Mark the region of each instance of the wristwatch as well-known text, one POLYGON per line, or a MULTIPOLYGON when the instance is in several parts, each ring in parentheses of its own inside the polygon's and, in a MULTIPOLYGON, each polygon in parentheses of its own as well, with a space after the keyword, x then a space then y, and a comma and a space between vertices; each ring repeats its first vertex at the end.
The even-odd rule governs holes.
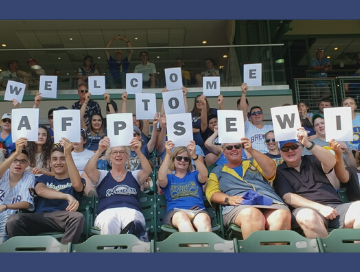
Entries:
POLYGON ((227 196, 224 201, 226 205, 230 204, 228 202, 229 200, 227 196))

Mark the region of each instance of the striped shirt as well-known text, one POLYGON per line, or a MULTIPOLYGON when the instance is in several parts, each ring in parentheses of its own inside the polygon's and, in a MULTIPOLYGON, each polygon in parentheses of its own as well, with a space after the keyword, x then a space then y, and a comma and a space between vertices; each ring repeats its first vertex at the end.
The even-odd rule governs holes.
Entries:
POLYGON ((268 148, 265 142, 265 135, 268 131, 273 130, 273 125, 265 125, 260 129, 256 127, 256 126, 249 122, 248 118, 245 122, 245 136, 251 141, 252 147, 253 148, 258 151, 262 153, 266 153, 268 152, 268 148))

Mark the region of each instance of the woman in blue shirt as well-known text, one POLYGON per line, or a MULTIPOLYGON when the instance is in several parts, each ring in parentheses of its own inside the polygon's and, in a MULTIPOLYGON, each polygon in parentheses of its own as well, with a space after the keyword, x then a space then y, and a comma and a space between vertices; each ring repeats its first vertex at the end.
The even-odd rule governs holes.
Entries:
POLYGON ((208 172, 204 164, 200 162, 195 154, 195 142, 191 141, 187 147, 177 147, 171 154, 171 149, 175 146, 171 141, 167 141, 165 146, 166 150, 166 154, 163 162, 160 167, 158 174, 159 185, 163 191, 167 204, 167 212, 163 220, 164 224, 172 226, 176 228, 181 232, 195 232, 196 229, 199 232, 211 232, 211 221, 209 216, 206 212, 204 207, 202 186, 206 181, 208 176, 208 172), (195 162, 197 170, 193 171, 191 159, 195 162), (171 171, 176 171, 173 175, 171 171))

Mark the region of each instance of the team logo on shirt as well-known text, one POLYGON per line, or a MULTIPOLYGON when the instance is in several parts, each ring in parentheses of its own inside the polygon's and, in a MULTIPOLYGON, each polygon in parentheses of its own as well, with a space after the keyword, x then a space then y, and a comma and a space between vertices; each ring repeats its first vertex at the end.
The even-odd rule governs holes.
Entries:
POLYGON ((30 195, 33 197, 35 196, 35 192, 34 188, 30 187, 29 190, 30 195))
POLYGON ((135 188, 130 187, 126 185, 116 185, 116 186, 112 188, 107 190, 106 193, 106 197, 109 197, 113 195, 136 195, 137 193, 135 188))
POLYGON ((251 164, 250 165, 248 169, 249 171, 253 172, 257 172, 257 171, 256 167, 251 164))

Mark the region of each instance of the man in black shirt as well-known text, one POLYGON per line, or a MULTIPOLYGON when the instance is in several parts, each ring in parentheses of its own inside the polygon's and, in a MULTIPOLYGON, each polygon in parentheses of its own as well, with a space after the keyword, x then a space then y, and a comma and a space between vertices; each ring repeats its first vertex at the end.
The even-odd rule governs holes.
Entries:
MULTIPOLYGON (((291 140, 280 142, 280 152, 284 162, 277 169, 276 177, 273 183, 277 194, 290 206, 293 208, 293 215, 296 220, 295 225, 298 224, 302 229, 307 238, 324 237, 328 236, 327 227, 334 228, 360 228, 360 202, 348 203, 342 203, 336 191, 326 176, 335 166, 335 171, 338 166, 337 176, 347 170, 342 168, 337 164, 338 156, 336 158, 327 150, 319 146, 308 140, 308 135, 304 129, 300 128, 297 135, 300 143, 306 148, 311 151, 313 155, 305 156, 301 157, 302 149, 301 145, 295 140, 291 140)), ((341 182, 346 183, 346 176, 341 182)))

